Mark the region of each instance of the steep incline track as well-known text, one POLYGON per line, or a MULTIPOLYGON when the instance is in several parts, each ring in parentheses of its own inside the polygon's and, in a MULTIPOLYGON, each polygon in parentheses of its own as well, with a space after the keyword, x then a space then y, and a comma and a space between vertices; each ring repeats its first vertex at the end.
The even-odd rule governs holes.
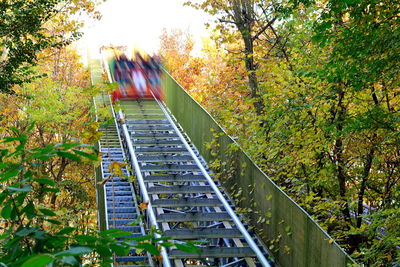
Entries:
MULTIPOLYGON (((104 197, 106 221, 106 229, 119 229, 133 234, 122 238, 135 237, 145 235, 145 229, 141 226, 132 226, 131 222, 137 218, 139 211, 132 183, 126 180, 131 175, 126 168, 122 167, 122 177, 116 176, 110 169, 110 164, 117 163, 123 163, 126 161, 125 154, 122 148, 115 119, 111 124, 104 124, 101 128, 103 135, 100 140, 99 145, 99 150, 102 154, 101 167, 100 165, 102 179, 107 181, 104 184, 104 197)), ((138 254, 132 249, 129 254, 123 257, 114 257, 115 266, 124 266, 128 267, 139 266, 148 266, 152 264, 151 258, 142 253, 138 254)), ((110 113, 114 114, 109 96, 101 95, 95 99, 95 104, 97 108, 108 108, 110 113)))
MULTIPOLYGON (((163 252, 164 259, 163 266, 270 266, 265 252, 257 243, 256 237, 248 232, 234 213, 226 197, 212 180, 209 175, 195 148, 189 145, 161 104, 154 100, 122 100, 121 105, 124 111, 124 116, 120 111, 121 120, 120 133, 125 140, 124 144, 126 152, 136 172, 137 184, 143 202, 150 201, 146 214, 150 225, 156 226, 163 231, 165 235, 177 240, 186 241, 202 241, 200 254, 178 250, 174 248, 163 252)), ((130 192, 124 190, 117 190, 124 196, 130 192)))

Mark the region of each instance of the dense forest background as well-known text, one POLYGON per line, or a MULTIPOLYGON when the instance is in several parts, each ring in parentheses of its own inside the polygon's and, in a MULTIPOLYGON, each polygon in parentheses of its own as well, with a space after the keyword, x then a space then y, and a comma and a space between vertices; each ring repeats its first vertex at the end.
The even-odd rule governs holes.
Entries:
MULTIPOLYGON (((114 123, 107 105, 94 107, 93 97, 100 94, 110 94, 116 87, 112 84, 91 84, 89 70, 81 64, 82 60, 78 54, 75 41, 79 39, 84 21, 101 19, 101 14, 96 10, 102 0, 0 0, 0 186, 0 265, 5 266, 39 267, 44 266, 112 266, 115 256, 125 256, 134 248, 137 254, 149 252, 154 256, 154 261, 162 261, 159 248, 175 246, 190 252, 198 252, 197 247, 189 242, 173 243, 173 240, 158 237, 155 229, 148 229, 148 235, 131 237, 132 233, 118 229, 98 230, 94 169, 100 165, 101 154, 95 147, 102 134, 101 127, 114 123)), ((98 184, 102 185, 114 175, 121 176, 123 163, 111 162, 107 171, 112 173, 98 184)), ((142 217, 138 216, 130 225, 138 225, 142 217)))
POLYGON ((210 25, 211 38, 203 40, 202 56, 193 56, 193 38, 186 31, 163 31, 160 52, 171 75, 198 101, 209 111, 226 130, 276 183, 319 222, 324 229, 357 261, 372 266, 396 266, 400 261, 399 247, 400 243, 400 160, 399 60, 400 44, 399 1, 379 1, 349 0, 321 1, 206 0, 202 1, 187 1, 188 5, 213 15, 216 21, 210 25))
MULTIPOLYGON (((92 97, 110 89, 103 86, 91 86, 89 72, 82 64, 74 43, 81 35, 80 30, 83 24, 82 15, 89 19, 97 20, 101 17, 96 8, 100 1, 84 0, 27 0, 7 0, 0 2, 0 195, 1 218, 0 223, 0 263, 4 266, 80 266, 85 263, 91 266, 109 266, 113 259, 104 261, 104 257, 110 258, 112 254, 125 255, 133 245, 117 241, 116 237, 127 235, 118 231, 98 232, 94 179, 94 164, 98 164, 99 156, 93 146, 102 134, 98 130, 100 122, 95 119, 92 97)), ((98 117, 107 120, 105 111, 99 106, 98 117)))

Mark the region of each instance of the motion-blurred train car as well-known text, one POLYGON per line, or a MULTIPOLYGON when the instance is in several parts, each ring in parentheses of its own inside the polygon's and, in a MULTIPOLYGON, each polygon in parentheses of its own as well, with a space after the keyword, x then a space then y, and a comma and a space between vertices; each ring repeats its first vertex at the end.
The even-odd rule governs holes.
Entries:
POLYGON ((117 53, 114 51, 112 58, 108 60, 109 71, 111 75, 112 80, 118 83, 118 89, 112 93, 112 97, 113 101, 124 98, 153 98, 162 99, 164 95, 161 86, 161 77, 162 73, 161 68, 161 63, 156 56, 152 57, 145 55, 144 57, 137 51, 134 58, 128 58, 124 52, 117 53))

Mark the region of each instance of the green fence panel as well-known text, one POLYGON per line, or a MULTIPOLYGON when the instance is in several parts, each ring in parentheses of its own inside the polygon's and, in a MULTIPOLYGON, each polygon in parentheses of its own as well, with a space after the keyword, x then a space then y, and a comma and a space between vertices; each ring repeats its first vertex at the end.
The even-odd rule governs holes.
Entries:
POLYGON ((165 73, 162 81, 166 96, 164 103, 208 163, 215 159, 206 145, 214 139, 212 128, 219 134, 218 141, 219 146, 217 156, 222 162, 227 162, 224 166, 225 172, 234 169, 229 177, 221 177, 221 181, 228 192, 233 196, 238 189, 242 191, 238 205, 243 208, 253 207, 248 217, 265 243, 274 245, 273 252, 279 265, 285 267, 300 267, 343 266, 354 263, 351 259, 310 216, 287 195, 255 165, 252 161, 240 148, 232 153, 227 149, 235 143, 203 108, 189 95, 177 83, 168 73, 165 73), (260 215, 265 217, 266 221, 259 221, 260 215), (276 241, 271 243, 272 239, 276 241))

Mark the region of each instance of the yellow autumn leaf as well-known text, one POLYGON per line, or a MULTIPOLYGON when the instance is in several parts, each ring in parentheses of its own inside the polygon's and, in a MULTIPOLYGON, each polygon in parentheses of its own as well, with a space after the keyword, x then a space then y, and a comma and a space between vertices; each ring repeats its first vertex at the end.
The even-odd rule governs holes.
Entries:
POLYGON ((142 211, 147 209, 149 204, 149 202, 143 202, 139 204, 139 207, 142 211))
POLYGON ((118 176, 122 176, 123 174, 122 166, 123 167, 127 166, 126 165, 125 163, 113 161, 108 165, 108 168, 109 172, 114 174, 118 176))
POLYGON ((161 254, 159 255, 154 256, 154 257, 158 262, 162 262, 163 260, 163 258, 161 254))

